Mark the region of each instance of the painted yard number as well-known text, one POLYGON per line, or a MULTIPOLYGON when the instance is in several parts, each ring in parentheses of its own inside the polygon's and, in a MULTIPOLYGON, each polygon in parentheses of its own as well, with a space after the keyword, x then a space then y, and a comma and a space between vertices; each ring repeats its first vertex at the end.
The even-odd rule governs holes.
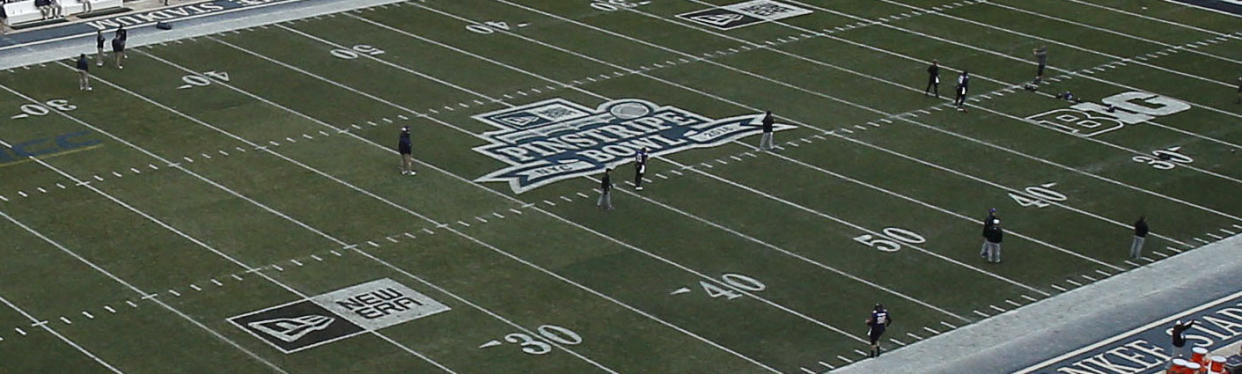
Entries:
POLYGON ((18 107, 21 113, 11 116, 11 119, 21 119, 33 116, 44 116, 50 113, 52 109, 64 112, 72 111, 78 108, 74 105, 70 104, 68 100, 62 99, 54 99, 48 101, 43 104, 24 104, 18 107))
MULTIPOLYGON (((509 24, 503 21, 485 21, 485 22, 468 25, 466 27, 467 30, 478 34, 491 34, 497 31, 503 30, 507 31, 512 29, 509 24)), ((525 27, 529 25, 527 22, 514 25, 518 28, 525 27)))
POLYGON ((643 1, 638 3, 634 3, 627 0, 595 0, 590 3, 592 8, 602 11, 614 11, 628 8, 632 8, 650 3, 647 1, 643 1))
POLYGON ((894 227, 888 227, 881 230, 882 236, 874 236, 870 234, 865 234, 854 238, 854 240, 866 246, 874 248, 882 252, 896 252, 903 246, 899 243, 905 243, 911 245, 925 243, 926 239, 913 231, 902 228, 894 227))
POLYGON ((1049 206, 1051 202, 1061 202, 1067 200, 1067 196, 1052 189, 1057 183, 1047 183, 1042 185, 1029 187, 1025 188, 1025 194, 1009 193, 1010 197, 1023 207, 1028 207, 1043 208, 1049 206))
POLYGON ((201 74, 202 75, 192 74, 186 75, 182 77, 182 80, 185 84, 178 87, 178 89, 189 89, 197 87, 203 87, 211 85, 213 79, 223 82, 227 82, 231 81, 227 72, 208 71, 201 74))
POLYGON ((349 49, 334 49, 330 51, 333 56, 339 58, 349 60, 357 59, 363 55, 374 56, 382 55, 386 51, 369 45, 361 44, 353 46, 349 49))
POLYGON ((1162 150, 1153 151, 1151 156, 1141 155, 1132 157, 1133 162, 1143 163, 1160 170, 1169 170, 1175 168, 1177 164, 1189 164, 1193 162, 1193 158, 1180 153, 1181 146, 1177 146, 1162 150))
MULTIPOLYGON (((554 325, 549 325, 545 324, 537 328, 538 334, 543 340, 525 333, 511 333, 504 336, 503 339, 507 343, 519 345, 524 353, 535 355, 543 355, 552 352, 552 345, 547 342, 551 342, 563 345, 577 345, 583 343, 583 338, 575 332, 566 328, 554 325)), ((497 340, 492 340, 480 346, 479 348, 488 348, 504 344, 497 340)))
MULTIPOLYGON (((766 285, 756 279, 740 274, 732 273, 728 273, 721 276, 722 281, 738 289, 749 292, 759 292, 766 289, 766 285)), ((724 297, 730 300, 743 296, 740 292, 735 291, 707 281, 699 281, 700 285, 710 298, 715 298, 724 297)))

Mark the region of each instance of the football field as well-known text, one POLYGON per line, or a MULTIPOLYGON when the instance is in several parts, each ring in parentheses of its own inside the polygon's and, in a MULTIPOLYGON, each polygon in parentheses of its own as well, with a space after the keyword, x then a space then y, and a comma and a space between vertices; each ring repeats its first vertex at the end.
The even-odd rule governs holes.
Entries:
POLYGON ((868 358, 866 317, 875 303, 884 303, 895 319, 880 343, 890 351, 1242 233, 1242 104, 1238 104, 1242 54, 1242 20, 1231 14, 1157 0, 428 0, 412 1, 147 45, 133 37, 123 69, 95 65, 91 42, 91 92, 76 88, 73 57, 0 72, 0 277, 0 372, 25 373, 595 373, 821 373, 868 358), (1006 230, 1000 264, 979 257, 981 222, 993 207, 1006 230), (402 175, 396 145, 403 125, 412 133, 416 176, 402 175), (776 152, 759 151, 759 119, 765 110, 776 116, 776 152), (1133 224, 1142 215, 1151 225, 1142 258, 1129 258, 1133 224), (635 189, 634 153, 645 146, 652 152, 641 191, 635 189), (611 166, 613 211, 597 207, 601 175, 611 166), (1037 91, 1022 88, 1036 76, 1035 49, 1047 46, 1048 65, 1037 91), (964 112, 952 105, 960 71, 971 73, 964 112), (924 94, 932 59, 941 65, 939 97, 924 94), (1055 97, 1069 90, 1077 102, 1055 97))

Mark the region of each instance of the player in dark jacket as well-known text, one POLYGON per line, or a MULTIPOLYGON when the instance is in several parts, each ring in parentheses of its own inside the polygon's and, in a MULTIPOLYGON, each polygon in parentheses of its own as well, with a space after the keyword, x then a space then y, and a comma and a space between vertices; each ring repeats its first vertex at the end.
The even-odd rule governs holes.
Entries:
POLYGON ((635 178, 634 182, 636 190, 640 191, 643 190, 642 184, 644 175, 646 170, 647 162, 649 157, 647 147, 642 147, 635 157, 635 178))
POLYGON ((991 222, 997 219, 996 213, 998 209, 994 208, 990 208, 988 215, 983 221, 981 235, 984 239, 983 245, 981 246, 980 257, 987 258, 987 251, 988 247, 987 238, 991 222))
POLYGON ((97 30, 97 35, 96 39, 97 45, 97 66, 102 67, 104 64, 104 51, 106 39, 102 34, 102 30, 97 30))
POLYGON ((114 38, 111 43, 114 54, 115 62, 118 69, 123 69, 122 61, 125 57, 125 40, 120 38, 114 38))
POLYGON ((886 329, 892 322, 892 318, 888 311, 884 308, 882 304, 877 303, 874 307, 872 312, 866 321, 868 328, 868 337, 871 345, 870 352, 870 357, 878 357, 881 352, 879 341, 886 329))
POLYGON ((760 145, 760 149, 764 151, 772 151, 774 148, 774 140, 773 136, 774 128, 774 120, 770 111, 766 111, 761 123, 762 127, 762 135, 760 145))
POLYGON ((600 190, 601 188, 601 194, 597 202, 597 206, 609 210, 614 210, 611 201, 611 194, 612 186, 610 174, 611 168, 605 169, 605 171, 601 179, 600 190))
POLYGON ((1149 230, 1146 222, 1145 221, 1145 217, 1141 216, 1134 224, 1134 236, 1130 250, 1130 258, 1135 259, 1141 257, 1142 248, 1149 230))
POLYGON ((1187 343, 1185 337, 1184 332, 1195 325, 1195 321, 1191 320, 1184 324, 1181 320, 1176 321, 1171 330, 1171 342, 1172 348, 1169 354, 1173 357, 1190 358, 1190 347, 1187 343))
POLYGON ((1001 227, 999 219, 994 219, 985 234, 986 244, 987 245, 986 256, 989 263, 1001 263, 1001 244, 1003 237, 1003 231, 1001 227))
POLYGON ((966 101, 969 82, 969 76, 967 71, 963 71, 959 76, 956 89, 956 95, 954 103, 958 110, 964 112, 967 110, 964 106, 965 101, 966 101))
POLYGON ((89 63, 84 53, 81 54, 76 62, 76 66, 79 77, 79 90, 92 91, 89 81, 89 63))
POLYGON ((412 176, 416 174, 413 169, 412 146, 411 138, 408 126, 403 126, 399 137, 398 150, 401 156, 401 171, 402 175, 408 175, 412 176))
POLYGON ((933 93, 938 99, 939 97, 938 88, 940 80, 939 75, 939 68, 937 60, 933 60, 931 65, 927 68, 928 78, 927 86, 925 89, 925 96, 929 96, 933 93))

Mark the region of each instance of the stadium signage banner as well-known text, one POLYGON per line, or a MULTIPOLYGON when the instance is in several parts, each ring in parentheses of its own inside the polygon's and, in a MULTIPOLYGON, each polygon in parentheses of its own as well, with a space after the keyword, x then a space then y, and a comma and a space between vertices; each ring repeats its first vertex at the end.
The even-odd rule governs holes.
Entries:
POLYGON ((755 0, 681 14, 676 16, 691 21, 723 30, 727 30, 804 15, 813 13, 812 11, 791 5, 769 0, 755 0))
MULTIPOLYGON (((743 115, 721 119, 714 119, 671 106, 662 106, 641 99, 623 99, 606 102, 593 109, 564 99, 557 98, 473 116, 478 120, 502 129, 484 134, 492 144, 475 147, 475 151, 504 162, 510 166, 478 178, 477 182, 507 182, 515 193, 521 193, 554 182, 593 174, 634 161, 634 155, 645 146, 653 157, 698 148, 714 147, 761 132, 762 114, 743 115)), ((792 130, 794 126, 777 123, 773 131, 792 130)))
POLYGON ((1163 373, 1171 358, 1171 325, 1177 318, 1183 321, 1194 320, 1196 325, 1185 333, 1187 344, 1206 348, 1210 351, 1222 349, 1242 339, 1242 296, 1236 295, 1189 314, 1176 316, 1157 321, 1130 332, 1023 370, 1017 373, 1054 374, 1096 374, 1111 373, 1152 374, 1163 373))
POLYGON ((114 29, 121 26, 130 27, 164 21, 170 21, 188 17, 220 12, 226 10, 293 1, 295 0, 218 0, 192 4, 105 18, 84 23, 94 29, 103 30, 114 29))
POLYGON ((229 318, 229 322, 287 354, 311 348, 450 310, 448 306, 442 304, 391 279, 385 278, 304 299, 229 318))
POLYGON ((1170 0, 1177 2, 1202 7, 1218 10, 1235 14, 1242 15, 1242 0, 1170 0))

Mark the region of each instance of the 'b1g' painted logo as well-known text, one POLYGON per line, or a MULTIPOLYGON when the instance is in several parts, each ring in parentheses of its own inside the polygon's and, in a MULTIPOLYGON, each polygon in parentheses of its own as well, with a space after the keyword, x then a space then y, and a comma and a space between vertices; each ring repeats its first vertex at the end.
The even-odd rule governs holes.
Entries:
MULTIPOLYGON (((491 144, 475 147, 475 151, 506 163, 510 166, 478 178, 477 182, 507 182, 515 193, 521 193, 553 182, 597 173, 605 169, 631 162, 639 149, 646 147, 652 157, 697 148, 715 147, 740 138, 761 133, 762 114, 743 115, 721 119, 713 119, 671 106, 660 106, 645 100, 623 99, 603 103, 594 109, 558 98, 473 116, 474 118, 502 129, 484 134, 491 139, 491 144)), ((775 124, 774 131, 793 129, 791 125, 775 124)))
POLYGON ((1190 109, 1190 104, 1168 97, 1145 92, 1127 92, 1107 97, 1101 100, 1104 105, 1090 102, 1084 102, 1076 104, 1067 109, 1059 109, 1027 117, 1038 124, 1081 137, 1090 137, 1119 129, 1127 125, 1133 125, 1148 121, 1160 116, 1166 116, 1190 109), (1109 106, 1113 107, 1113 111, 1109 112, 1109 106))

